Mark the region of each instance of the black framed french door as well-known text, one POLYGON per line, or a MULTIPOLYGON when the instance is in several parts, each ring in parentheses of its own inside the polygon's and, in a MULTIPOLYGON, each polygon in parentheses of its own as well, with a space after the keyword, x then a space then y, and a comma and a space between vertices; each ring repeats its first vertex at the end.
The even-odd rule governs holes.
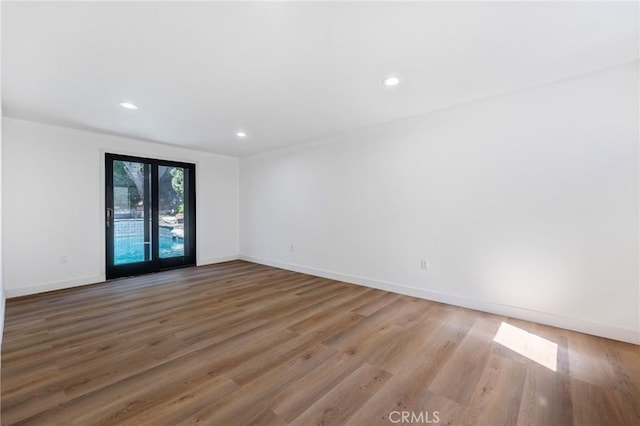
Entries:
POLYGON ((105 181, 106 207, 105 218, 106 240, 106 274, 108 279, 154 272, 167 269, 195 265, 196 254, 195 177, 195 165, 193 164, 107 153, 105 157, 105 181))

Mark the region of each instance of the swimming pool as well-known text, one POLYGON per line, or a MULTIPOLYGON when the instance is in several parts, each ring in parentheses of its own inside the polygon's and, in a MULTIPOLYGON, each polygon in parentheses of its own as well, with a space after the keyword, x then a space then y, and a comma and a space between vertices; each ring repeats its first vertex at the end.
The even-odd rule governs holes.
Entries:
MULTIPOLYGON (((114 240, 114 264, 123 264, 144 261, 144 238, 136 236, 127 236, 125 237, 116 237, 114 240)), ((184 256, 184 242, 181 238, 174 241, 171 237, 161 237, 159 242, 160 258, 167 258, 180 256, 184 256)))
MULTIPOLYGON (((116 220, 114 223, 114 263, 117 265, 144 261, 144 225, 142 220, 116 220)), ((160 227, 159 248, 159 258, 167 258, 184 256, 184 240, 181 238, 174 238, 171 233, 171 229, 160 227)))

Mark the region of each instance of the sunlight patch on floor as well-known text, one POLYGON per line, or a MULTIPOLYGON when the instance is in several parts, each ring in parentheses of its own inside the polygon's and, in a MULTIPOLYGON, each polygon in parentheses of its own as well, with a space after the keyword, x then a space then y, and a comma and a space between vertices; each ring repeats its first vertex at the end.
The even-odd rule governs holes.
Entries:
POLYGON ((557 367, 557 344, 509 324, 502 322, 493 340, 498 343, 518 353, 555 372, 557 367))

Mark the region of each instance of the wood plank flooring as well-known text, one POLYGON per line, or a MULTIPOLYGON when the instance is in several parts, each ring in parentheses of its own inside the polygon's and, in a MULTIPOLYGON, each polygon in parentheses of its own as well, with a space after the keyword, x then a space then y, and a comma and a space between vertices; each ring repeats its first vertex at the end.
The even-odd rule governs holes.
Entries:
POLYGON ((488 425, 640 425, 640 351, 638 346, 353 285, 239 261, 211 266, 178 270, 7 301, 1 372, 2 385, 1 424, 66 425, 149 425, 197 423, 215 425, 364 425, 423 424, 488 425), (531 359, 544 348, 553 347, 556 364, 552 369, 531 359), (514 350, 492 340, 503 326, 515 336, 514 350))

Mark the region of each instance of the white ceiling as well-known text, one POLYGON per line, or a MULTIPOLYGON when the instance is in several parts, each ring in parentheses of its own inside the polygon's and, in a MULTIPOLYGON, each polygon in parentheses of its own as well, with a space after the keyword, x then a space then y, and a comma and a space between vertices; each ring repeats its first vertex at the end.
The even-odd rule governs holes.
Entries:
POLYGON ((625 3, 291 3, 265 2, 253 3, 157 2, 127 3, 2 3, 2 101, 5 115, 112 133, 230 155, 245 155, 328 136, 357 128, 443 108, 462 102, 545 83, 637 60, 639 48, 638 2, 625 3), (381 79, 395 73, 403 80, 395 89, 382 87, 381 79), (138 111, 123 110, 118 103, 127 100, 140 106, 138 111), (241 128, 250 136, 240 143, 234 133, 241 128))

